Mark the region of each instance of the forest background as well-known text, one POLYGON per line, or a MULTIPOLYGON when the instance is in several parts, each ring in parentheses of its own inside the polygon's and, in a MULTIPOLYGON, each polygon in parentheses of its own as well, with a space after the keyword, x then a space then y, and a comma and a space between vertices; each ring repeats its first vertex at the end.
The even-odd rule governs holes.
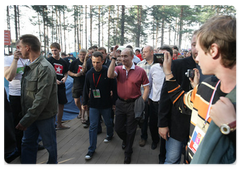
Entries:
POLYGON ((162 46, 163 44, 176 45, 181 49, 185 49, 190 48, 190 41, 192 33, 197 29, 208 19, 212 16, 224 14, 236 16, 236 10, 234 6, 228 5, 6 5, 4 12, 4 30, 11 30, 11 40, 13 45, 20 36, 24 34, 29 33, 36 35, 40 40, 42 44, 42 50, 45 54, 49 53, 49 47, 52 42, 58 42, 62 48, 62 52, 77 52, 82 48, 88 48, 93 45, 104 46, 109 51, 110 47, 118 44, 122 46, 131 45, 134 47, 142 47, 145 45, 151 45, 155 48, 162 46))

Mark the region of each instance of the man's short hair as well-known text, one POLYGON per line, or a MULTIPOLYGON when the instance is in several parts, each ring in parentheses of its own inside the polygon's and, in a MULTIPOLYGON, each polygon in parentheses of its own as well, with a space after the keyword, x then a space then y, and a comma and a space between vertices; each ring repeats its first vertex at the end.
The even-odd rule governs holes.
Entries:
POLYGON ((61 56, 67 56, 67 54, 63 52, 62 51, 61 56))
POLYGON ((127 47, 127 48, 123 49, 126 50, 127 49, 129 52, 130 56, 134 56, 133 50, 132 49, 127 47))
POLYGON ((135 52, 138 51, 140 54, 140 50, 138 49, 136 49, 135 52))
POLYGON ((132 49, 134 48, 130 45, 127 45, 126 48, 128 48, 132 49))
POLYGON ((24 34, 26 35, 22 35, 20 38, 20 39, 24 45, 26 45, 30 46, 32 51, 36 52, 40 52, 41 44, 38 38, 35 36, 31 34, 24 34))
POLYGON ((60 50, 60 44, 55 42, 56 43, 52 43, 50 47, 50 49, 53 48, 58 48, 56 49, 60 50))
POLYGON ((168 45, 162 45, 164 46, 160 47, 160 50, 166 50, 171 54, 169 55, 173 56, 173 52, 172 48, 168 45))
POLYGON ((223 66, 227 68, 232 68, 235 64, 236 66, 236 18, 232 16, 227 16, 221 15, 219 16, 215 16, 211 18, 203 24, 199 30, 197 35, 199 44, 205 53, 209 53, 210 52, 210 48, 213 43, 215 43, 218 45, 220 54, 221 54, 222 58, 221 62, 223 66))
POLYGON ((79 52, 86 53, 87 53, 87 50, 83 48, 78 52, 81 53, 79 52))
POLYGON ((97 57, 101 57, 101 60, 103 60, 103 57, 101 52, 97 51, 93 53, 92 56, 97 57))
POLYGON ((179 50, 177 46, 175 45, 174 44, 172 48, 178 51, 179 50))
POLYGON ((106 54, 106 48, 102 47, 100 47, 99 46, 98 51, 103 50, 104 50, 106 54))

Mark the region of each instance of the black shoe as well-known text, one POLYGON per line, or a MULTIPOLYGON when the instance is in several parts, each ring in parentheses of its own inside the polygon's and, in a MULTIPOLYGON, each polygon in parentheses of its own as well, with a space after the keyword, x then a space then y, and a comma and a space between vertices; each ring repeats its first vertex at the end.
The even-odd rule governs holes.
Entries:
POLYGON ((91 152, 89 150, 85 157, 86 160, 88 160, 92 159, 94 152, 91 152))
POLYGON ((38 150, 42 150, 45 149, 43 145, 38 144, 38 150))
POLYGON ((131 156, 125 156, 124 163, 125 164, 130 164, 131 162, 131 156))
POLYGON ((122 143, 122 149, 124 150, 126 148, 126 144, 124 140, 122 143))
POLYGON ((152 151, 153 150, 157 148, 157 143, 152 142, 151 147, 152 151))

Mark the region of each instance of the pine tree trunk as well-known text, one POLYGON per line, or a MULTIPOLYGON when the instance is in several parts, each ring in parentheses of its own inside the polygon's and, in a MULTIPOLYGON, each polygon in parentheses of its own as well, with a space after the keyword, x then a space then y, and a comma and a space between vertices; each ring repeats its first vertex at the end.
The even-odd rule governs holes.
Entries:
POLYGON ((90 5, 90 46, 92 46, 92 16, 93 18, 92 13, 92 5, 90 5))
POLYGON ((87 5, 85 5, 85 49, 87 49, 87 5))
POLYGON ((107 39, 108 43, 108 52, 109 50, 110 44, 109 40, 110 42, 110 26, 111 16, 110 15, 111 7, 109 4, 108 9, 108 41, 107 39))
POLYGON ((122 5, 122 12, 121 25, 121 32, 120 45, 123 46, 124 44, 124 30, 125 16, 125 7, 126 6, 122 5))
POLYGON ((183 11, 184 11, 183 7, 181 7, 180 20, 180 24, 179 37, 179 47, 178 45, 180 51, 181 48, 182 34, 183 18, 183 11))
POLYGON ((100 5, 98 8, 98 47, 100 47, 100 14, 101 16, 100 11, 100 5))
POLYGON ((17 8, 15 4, 14 6, 14 16, 15 26, 15 30, 16 42, 18 39, 18 28, 17 15, 17 8))

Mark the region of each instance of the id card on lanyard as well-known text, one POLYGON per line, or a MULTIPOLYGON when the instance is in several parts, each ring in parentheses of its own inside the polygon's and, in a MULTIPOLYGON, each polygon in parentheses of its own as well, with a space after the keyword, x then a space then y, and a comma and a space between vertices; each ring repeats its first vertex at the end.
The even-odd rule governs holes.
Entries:
POLYGON ((220 80, 219 80, 216 85, 212 94, 211 99, 210 99, 208 108, 207 113, 203 127, 202 128, 201 130, 201 128, 196 125, 192 134, 192 136, 190 142, 188 144, 188 148, 195 154, 202 140, 205 135, 205 132, 202 129, 205 128, 205 126, 210 116, 209 115, 213 100, 214 97, 218 86, 220 82, 220 80))
POLYGON ((99 83, 101 77, 101 73, 98 78, 97 85, 95 82, 94 72, 93 74, 93 82, 95 87, 96 88, 92 90, 94 98, 101 98, 100 91, 101 90, 97 89, 97 87, 99 83))

